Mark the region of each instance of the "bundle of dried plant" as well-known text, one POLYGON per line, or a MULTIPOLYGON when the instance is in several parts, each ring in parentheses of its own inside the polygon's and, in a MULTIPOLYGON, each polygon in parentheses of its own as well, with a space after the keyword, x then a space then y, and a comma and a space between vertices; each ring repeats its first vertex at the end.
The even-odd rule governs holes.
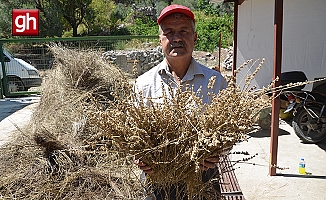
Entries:
POLYGON ((1 175, 0 180, 0 190, 1 198, 8 199, 80 199, 139 199, 142 194, 142 187, 138 179, 138 175, 135 173, 136 169, 132 168, 133 164, 129 159, 115 151, 100 151, 92 152, 79 150, 54 150, 49 154, 46 155, 43 148, 36 144, 33 138, 21 135, 13 141, 14 142, 0 149, 0 159, 1 163, 0 171, 1 175))
MULTIPOLYGON (((262 64, 261 62, 254 73, 247 76, 245 87, 239 88, 232 77, 229 81, 229 86, 217 95, 211 94, 211 104, 203 104, 191 87, 180 88, 176 91, 170 90, 159 99, 142 99, 137 97, 141 94, 134 92, 127 76, 101 58, 100 53, 95 51, 78 51, 53 45, 51 49, 56 59, 54 66, 44 81, 40 104, 33 116, 32 123, 33 128, 5 148, 0 149, 1 168, 0 193, 4 198, 53 199, 140 199, 148 184, 165 189, 176 183, 180 183, 186 187, 186 192, 192 196, 205 196, 208 200, 213 194, 208 189, 215 179, 203 184, 198 166, 206 157, 219 156, 239 142, 245 140, 255 121, 253 117, 267 103, 263 97, 271 88, 256 90, 249 85, 262 64), (156 173, 147 177, 146 182, 139 182, 139 170, 133 163, 133 156, 151 165, 156 173)), ((256 62, 249 61, 246 65, 251 63, 254 67, 256 62)), ((213 77, 208 88, 214 84, 213 77)))
POLYGON ((96 137, 98 128, 87 123, 87 111, 92 109, 101 110, 114 106, 116 100, 110 93, 114 90, 117 97, 122 98, 128 94, 123 83, 128 81, 127 76, 118 69, 101 58, 100 52, 90 50, 84 51, 69 49, 54 45, 51 50, 56 58, 53 69, 49 71, 42 85, 42 94, 40 103, 33 116, 30 127, 25 129, 23 134, 5 147, 0 149, 1 168, 0 189, 1 198, 12 199, 138 199, 142 192, 142 187, 138 179, 137 169, 130 158, 124 154, 113 150, 109 151, 110 141, 96 137), (98 141, 95 146, 88 145, 94 138, 98 141))
MULTIPOLYGON (((96 124, 102 129, 101 134, 106 137, 112 139, 114 146, 127 154, 135 155, 136 159, 140 159, 152 167, 155 173, 148 176, 149 184, 164 188, 180 183, 186 185, 186 191, 191 196, 206 196, 210 184, 215 180, 205 183, 201 181, 202 174, 198 166, 206 158, 213 156, 219 156, 229 150, 237 143, 246 139, 245 135, 251 131, 255 122, 254 116, 267 102, 263 97, 268 88, 261 90, 254 90, 249 86, 253 77, 262 65, 262 60, 253 75, 248 75, 245 87, 240 88, 236 84, 234 78, 230 78, 228 86, 225 90, 220 91, 218 95, 211 94, 211 104, 204 104, 189 85, 184 88, 180 87, 176 92, 169 88, 169 94, 165 94, 159 99, 146 98, 148 99, 137 98, 142 95, 131 91, 129 98, 119 99, 115 108, 111 108, 104 111, 94 112, 89 115, 89 122, 96 124)), ((213 88, 214 76, 207 88, 213 88)), ((244 64, 256 64, 250 61, 244 64)))

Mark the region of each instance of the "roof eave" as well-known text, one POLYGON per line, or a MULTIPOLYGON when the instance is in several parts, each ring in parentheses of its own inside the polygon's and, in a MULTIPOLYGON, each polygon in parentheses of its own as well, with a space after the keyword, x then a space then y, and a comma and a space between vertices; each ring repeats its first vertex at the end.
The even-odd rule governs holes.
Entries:
POLYGON ((223 1, 224 3, 229 2, 236 2, 239 4, 237 5, 241 5, 244 1, 245 0, 225 0, 223 1))

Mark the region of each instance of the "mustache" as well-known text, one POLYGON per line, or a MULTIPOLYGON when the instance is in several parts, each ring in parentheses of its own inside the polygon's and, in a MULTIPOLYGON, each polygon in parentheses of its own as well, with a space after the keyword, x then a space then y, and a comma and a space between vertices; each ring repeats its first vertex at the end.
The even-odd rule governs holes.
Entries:
POLYGON ((181 47, 185 47, 187 45, 182 41, 180 42, 172 42, 170 45, 171 48, 181 47))

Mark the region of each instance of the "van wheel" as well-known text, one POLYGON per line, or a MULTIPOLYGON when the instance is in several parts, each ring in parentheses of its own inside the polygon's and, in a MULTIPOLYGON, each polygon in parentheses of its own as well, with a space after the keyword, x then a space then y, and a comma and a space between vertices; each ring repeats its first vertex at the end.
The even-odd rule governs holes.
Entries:
POLYGON ((8 91, 11 92, 15 92, 24 91, 25 88, 22 82, 19 78, 15 77, 8 77, 8 91))

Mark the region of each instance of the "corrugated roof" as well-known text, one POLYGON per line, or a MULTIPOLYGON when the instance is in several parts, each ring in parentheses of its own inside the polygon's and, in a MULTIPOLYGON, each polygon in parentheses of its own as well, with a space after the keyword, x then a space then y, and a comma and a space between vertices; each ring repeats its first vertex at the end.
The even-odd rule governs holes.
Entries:
POLYGON ((245 1, 243 0, 211 0, 209 1, 213 3, 224 2, 225 3, 230 2, 238 2, 239 5, 243 3, 245 1))

